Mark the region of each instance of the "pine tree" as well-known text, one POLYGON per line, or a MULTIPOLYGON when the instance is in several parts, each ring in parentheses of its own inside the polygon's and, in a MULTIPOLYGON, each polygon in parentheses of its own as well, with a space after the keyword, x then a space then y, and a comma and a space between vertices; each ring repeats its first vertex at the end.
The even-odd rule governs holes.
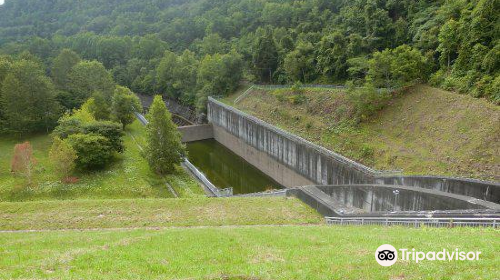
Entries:
POLYGON ((158 174, 165 174, 172 173, 175 169, 175 165, 181 162, 185 154, 185 147, 181 142, 181 136, 172 120, 170 112, 167 109, 163 101, 161 96, 157 95, 154 99, 147 116, 149 122, 146 127, 147 132, 146 147, 144 151, 144 155, 148 162, 151 169, 158 174))

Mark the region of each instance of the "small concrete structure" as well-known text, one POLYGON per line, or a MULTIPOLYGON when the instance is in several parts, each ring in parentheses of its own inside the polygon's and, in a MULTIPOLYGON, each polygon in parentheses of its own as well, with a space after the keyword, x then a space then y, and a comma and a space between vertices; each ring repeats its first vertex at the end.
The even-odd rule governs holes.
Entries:
POLYGON ((202 124, 198 125, 182 126, 178 127, 178 131, 181 133, 182 137, 181 141, 184 143, 202 140, 214 138, 214 136, 212 124, 202 124))

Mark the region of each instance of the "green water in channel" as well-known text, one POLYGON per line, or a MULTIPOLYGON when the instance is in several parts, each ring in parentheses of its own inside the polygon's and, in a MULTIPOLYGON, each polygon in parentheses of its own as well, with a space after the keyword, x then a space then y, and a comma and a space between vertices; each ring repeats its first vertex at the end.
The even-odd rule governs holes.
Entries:
POLYGON ((279 189, 284 188, 271 178, 231 151, 213 139, 199 141, 193 142, 187 144, 188 156, 189 161, 199 169, 214 185, 220 189, 232 187, 234 194, 242 194, 260 192, 271 189, 279 189))

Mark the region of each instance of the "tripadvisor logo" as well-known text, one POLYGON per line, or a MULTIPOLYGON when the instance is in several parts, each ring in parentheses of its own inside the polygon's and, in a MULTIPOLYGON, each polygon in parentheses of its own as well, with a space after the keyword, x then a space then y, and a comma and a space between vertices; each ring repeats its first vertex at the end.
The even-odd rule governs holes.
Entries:
POLYGON ((388 244, 385 244, 378 247, 375 253, 375 258, 378 263, 383 266, 390 266, 394 264, 397 260, 397 251, 393 246, 388 244))
MULTIPOLYGON (((413 261, 417 263, 424 260, 433 261, 437 260, 440 261, 470 261, 479 260, 480 251, 472 252, 467 252, 461 251, 460 252, 458 248, 452 251, 444 249, 438 252, 432 251, 427 252, 417 251, 414 249, 398 249, 401 256, 401 260, 406 261, 413 261)), ((398 256, 398 251, 392 245, 388 244, 380 245, 375 252, 375 258, 378 263, 383 266, 390 266, 397 262, 398 256)))

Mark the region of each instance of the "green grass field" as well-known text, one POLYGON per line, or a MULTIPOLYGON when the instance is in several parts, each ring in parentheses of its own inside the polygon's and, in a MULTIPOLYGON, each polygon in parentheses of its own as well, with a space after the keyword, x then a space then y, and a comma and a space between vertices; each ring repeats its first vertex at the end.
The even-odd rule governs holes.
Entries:
POLYGON ((90 229, 99 228, 161 227, 170 226, 202 226, 235 225, 297 224, 322 223, 322 218, 311 208, 294 198, 250 198, 221 198, 135 199, 80 200, 21 202, 8 202, 0 203, 0 230, 90 229))
POLYGON ((500 257, 500 231, 472 229, 409 229, 403 228, 336 226, 250 226, 242 227, 175 228, 155 230, 140 229, 136 230, 71 231, 16 233, 0 233, 0 278, 49 279, 264 279, 498 279, 499 273, 498 261, 500 257), (454 250, 458 248, 464 251, 482 251, 480 261, 422 261, 418 263, 401 261, 390 267, 381 267, 375 262, 374 253, 378 246, 387 243, 399 248, 414 248, 419 251, 454 250))
POLYGON ((47 155, 51 145, 51 138, 47 135, 40 135, 29 137, 25 139, 13 139, 4 136, 0 137, 0 201, 22 201, 27 200, 95 198, 136 198, 154 197, 163 198, 174 197, 164 183, 169 183, 178 194, 183 197, 195 197, 204 195, 203 191, 195 180, 190 177, 180 166, 176 173, 162 178, 150 171, 146 161, 140 156, 140 147, 144 142, 143 138, 144 128, 137 121, 126 128, 124 138, 125 152, 117 157, 114 163, 103 171, 84 173, 78 172, 74 173, 79 179, 78 183, 72 184, 62 184, 58 178, 53 175, 52 168, 47 155), (14 145, 27 140, 31 142, 38 163, 34 177, 34 182, 33 186, 26 186, 25 179, 13 176, 10 172, 10 163, 14 145))
POLYGON ((305 89, 307 101, 301 104, 295 104, 285 101, 281 101, 268 90, 255 90, 239 103, 234 106, 234 96, 223 99, 223 101, 279 127, 294 133, 353 159, 380 170, 402 170, 406 174, 447 175, 469 177, 491 180, 500 180, 500 107, 483 100, 426 86, 421 84, 395 98, 382 110, 356 128, 348 127, 335 127, 335 111, 346 109, 343 105, 345 93, 341 90, 305 89))

